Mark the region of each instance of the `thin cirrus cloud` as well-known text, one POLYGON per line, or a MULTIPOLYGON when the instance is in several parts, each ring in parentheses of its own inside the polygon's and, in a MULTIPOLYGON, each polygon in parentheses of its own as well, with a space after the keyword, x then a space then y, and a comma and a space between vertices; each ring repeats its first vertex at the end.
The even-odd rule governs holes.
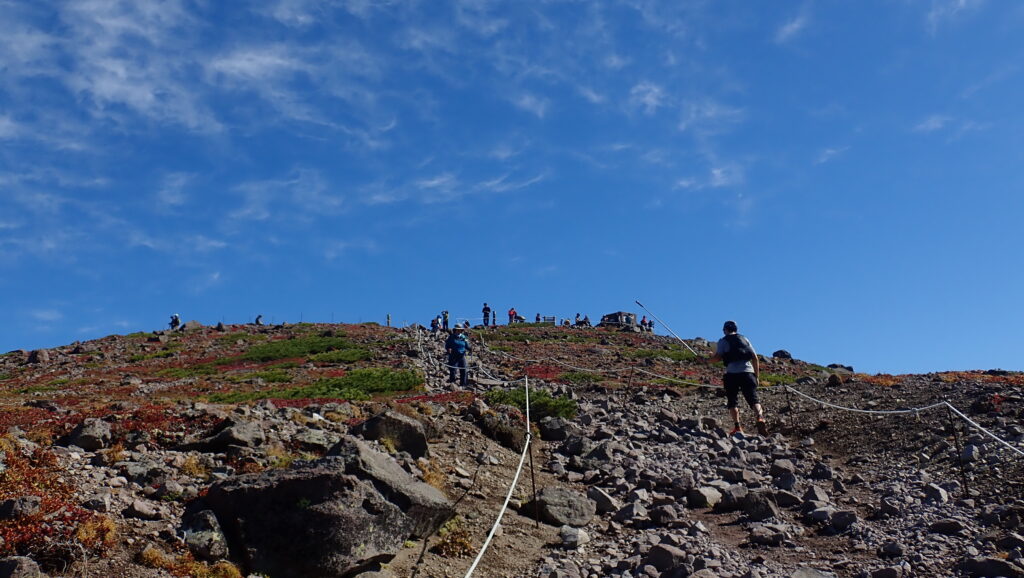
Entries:
POLYGON ((943 129, 953 121, 953 118, 949 116, 936 114, 926 118, 913 127, 914 132, 928 133, 938 131, 943 129))
POLYGON ((787 21, 776 30, 774 37, 774 41, 779 44, 784 44, 794 40, 797 36, 801 34, 807 26, 809 22, 809 17, 805 14, 801 14, 787 21))

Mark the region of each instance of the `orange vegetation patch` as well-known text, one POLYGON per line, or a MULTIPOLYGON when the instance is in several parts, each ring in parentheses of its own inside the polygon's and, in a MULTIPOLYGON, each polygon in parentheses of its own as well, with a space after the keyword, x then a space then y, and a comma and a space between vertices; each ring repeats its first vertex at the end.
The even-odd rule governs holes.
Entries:
POLYGON ((83 552, 100 552, 111 545, 115 530, 109 521, 103 521, 103 517, 77 506, 72 487, 61 479, 62 470, 52 452, 42 447, 29 451, 19 447, 16 441, 7 436, 0 437, 0 447, 6 454, 6 468, 0 475, 0 500, 12 499, 33 496, 39 498, 38 510, 18 518, 0 521, 0 556, 19 555, 29 556, 49 567, 59 567, 83 552))
POLYGON ((1024 373, 1012 373, 1004 375, 991 374, 980 371, 955 371, 939 373, 938 376, 943 382, 948 383, 967 381, 1002 384, 1017 386, 1024 386, 1024 373))
POLYGON ((889 387, 902 383, 902 379, 900 377, 888 374, 879 374, 875 375, 861 374, 856 374, 857 380, 867 383, 880 386, 889 387))

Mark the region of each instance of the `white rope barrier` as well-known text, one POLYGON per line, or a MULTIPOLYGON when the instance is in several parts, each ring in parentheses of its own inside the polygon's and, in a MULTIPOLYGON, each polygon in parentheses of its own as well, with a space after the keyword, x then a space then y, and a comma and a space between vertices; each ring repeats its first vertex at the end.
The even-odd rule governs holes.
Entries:
POLYGON ((857 413, 887 415, 916 413, 927 410, 948 405, 945 401, 925 406, 900 410, 868 410, 841 406, 817 399, 787 385, 783 385, 786 389, 795 393, 807 399, 822 405, 845 411, 857 413))
POLYGON ((466 573, 465 578, 470 578, 486 552, 502 520, 512 496, 518 483, 519 478, 522 472, 527 454, 530 450, 532 440, 532 436, 530 432, 530 424, 529 381, 527 377, 524 382, 525 394, 526 435, 524 448, 514 477, 510 486, 504 502, 495 522, 490 531, 476 558, 466 573))
POLYGON ((491 529, 481 549, 473 563, 468 570, 465 577, 469 578, 473 573, 486 552, 498 528, 516 487, 519 478, 521 474, 527 453, 530 447, 530 434, 527 434, 526 444, 522 453, 516 473, 507 494, 503 505, 494 524, 491 529))
POLYGON ((982 432, 1012 451, 1024 457, 1024 451, 1020 450, 975 422, 968 417, 951 404, 947 402, 942 402, 952 411, 973 427, 982 432))

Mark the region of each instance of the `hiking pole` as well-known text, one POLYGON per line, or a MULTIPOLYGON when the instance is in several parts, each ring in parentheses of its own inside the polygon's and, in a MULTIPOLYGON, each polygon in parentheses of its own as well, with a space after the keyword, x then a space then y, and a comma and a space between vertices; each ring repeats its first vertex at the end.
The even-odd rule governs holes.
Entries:
POLYGON ((661 324, 678 340, 692 353, 699 356, 685 341, 681 338, 663 321, 641 303, 637 300, 634 302, 661 324))

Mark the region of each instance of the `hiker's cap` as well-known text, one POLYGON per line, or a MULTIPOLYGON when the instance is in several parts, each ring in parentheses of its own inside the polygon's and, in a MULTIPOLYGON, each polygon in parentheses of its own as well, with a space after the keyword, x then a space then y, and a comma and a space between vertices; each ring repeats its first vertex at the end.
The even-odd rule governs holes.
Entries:
POLYGON ((456 326, 452 329, 455 331, 464 331, 465 329, 464 327, 460 326, 456 326))
POLYGON ((735 321, 729 320, 724 323, 723 327, 723 331, 736 332, 738 329, 737 325, 735 321))

